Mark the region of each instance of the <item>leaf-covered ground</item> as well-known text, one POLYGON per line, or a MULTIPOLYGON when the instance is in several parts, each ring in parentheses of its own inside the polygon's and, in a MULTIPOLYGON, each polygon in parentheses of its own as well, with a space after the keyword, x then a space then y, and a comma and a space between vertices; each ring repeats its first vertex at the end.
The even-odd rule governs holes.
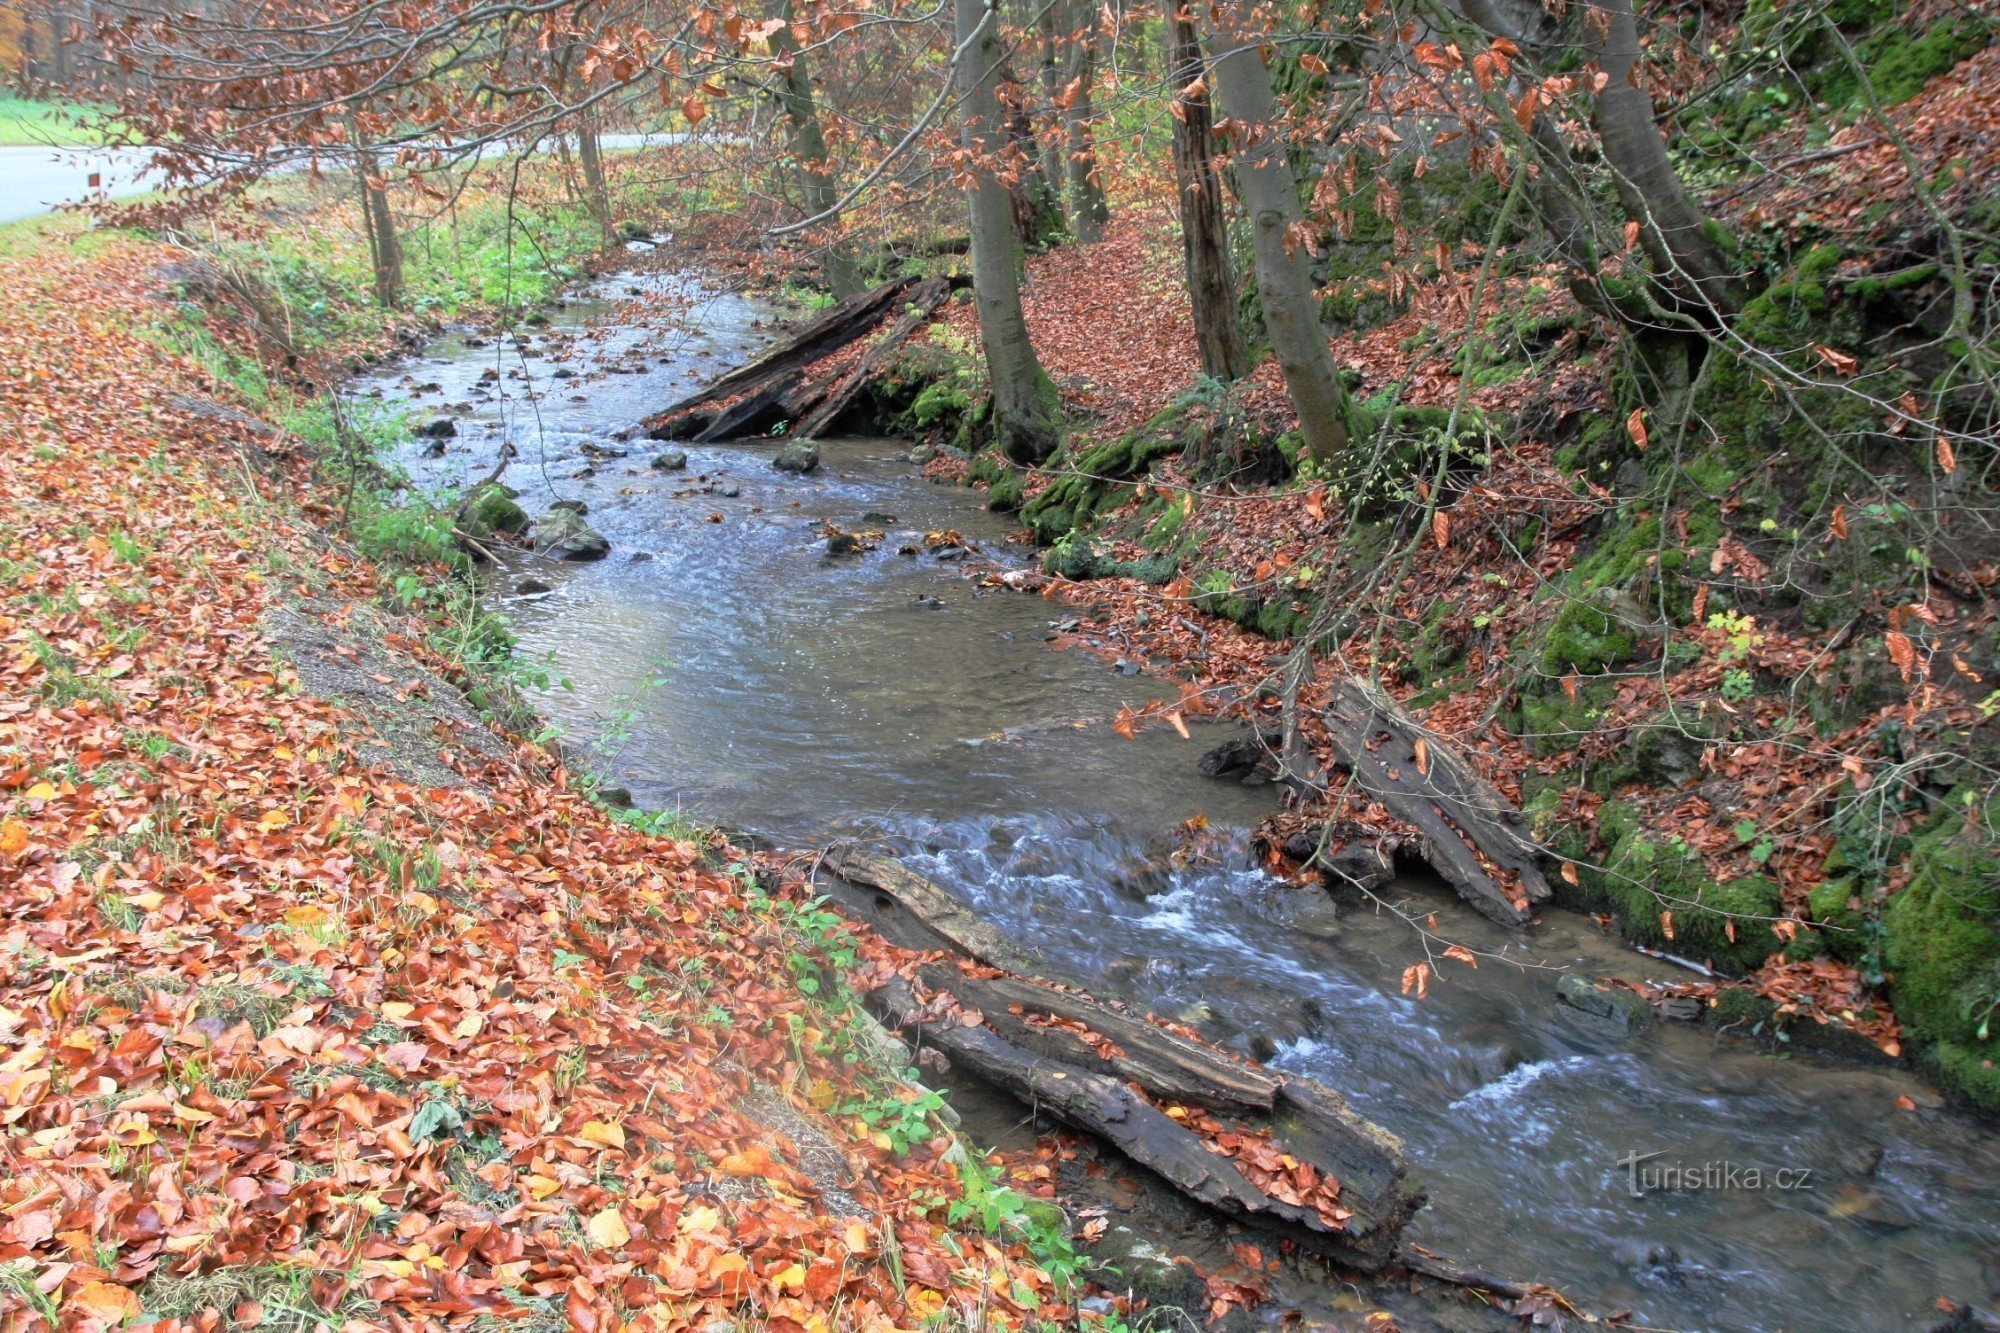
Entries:
POLYGON ((289 439, 211 406, 216 385, 140 332, 159 320, 162 250, 111 239, 87 257, 52 242, 0 262, 0 539, 0 1116, 6 1123, 0 1231, 0 1323, 109 1326, 143 1311, 212 1326, 383 1325, 529 1316, 527 1327, 694 1327, 721 1316, 776 1329, 910 1326, 954 1308, 1011 1321, 1049 1290, 1041 1273, 979 1234, 948 1234, 944 1204, 961 1186, 937 1136, 899 1157, 887 1137, 837 1112, 854 1099, 896 1095, 794 979, 818 947, 792 907, 763 896, 731 852, 639 833, 584 800, 548 753, 519 739, 380 727, 308 691, 275 626, 287 623, 393 697, 434 694, 460 675, 406 622, 375 610, 379 576, 323 528, 340 497, 317 494, 289 439), (415 746, 454 780, 421 787, 399 776, 398 750, 415 746))

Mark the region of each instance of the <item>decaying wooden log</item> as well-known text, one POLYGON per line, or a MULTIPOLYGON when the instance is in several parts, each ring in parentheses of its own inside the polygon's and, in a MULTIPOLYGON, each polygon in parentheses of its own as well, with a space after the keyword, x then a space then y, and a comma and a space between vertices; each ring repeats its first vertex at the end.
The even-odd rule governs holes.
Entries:
POLYGON ((934 277, 912 288, 903 305, 903 314, 838 380, 824 387, 812 409, 801 414, 792 434, 813 438, 825 432, 849 406, 859 392, 875 379, 889 355, 915 331, 930 319, 937 308, 950 295, 951 283, 946 277, 934 277))
POLYGON ((1275 1231, 1358 1268, 1374 1271, 1394 1258, 1397 1234, 1423 1201, 1393 1137, 1352 1111, 1337 1094, 1309 1079, 1279 1074, 1064 984, 1042 962, 969 911, 947 890, 888 857, 844 846, 826 854, 818 884, 834 903, 904 949, 948 956, 919 966, 916 979, 930 999, 899 979, 871 997, 892 1022, 914 1032, 965 1070, 1011 1091, 1055 1117, 1103 1139, 1186 1194, 1227 1216, 1275 1231), (1273 1136, 1293 1157, 1339 1183, 1338 1206, 1349 1215, 1336 1227, 1315 1209, 1272 1197, 1199 1134, 1162 1107, 1202 1107, 1231 1132, 1273 1136))
POLYGON ((650 437, 663 440, 682 439, 713 424, 699 409, 740 394, 782 396, 784 388, 772 392, 770 387, 783 381, 788 387, 800 370, 872 330, 887 313, 896 308, 914 280, 900 277, 841 301, 798 325, 791 334, 751 361, 717 378, 703 389, 641 422, 641 429, 650 437))
POLYGON ((1530 835, 1525 817, 1443 740, 1427 731, 1403 709, 1361 682, 1350 678, 1338 681, 1324 716, 1338 761, 1350 771, 1360 788, 1418 831, 1424 857, 1478 911, 1503 925, 1526 925, 1535 907, 1549 898, 1552 891, 1539 866, 1543 851, 1530 835))

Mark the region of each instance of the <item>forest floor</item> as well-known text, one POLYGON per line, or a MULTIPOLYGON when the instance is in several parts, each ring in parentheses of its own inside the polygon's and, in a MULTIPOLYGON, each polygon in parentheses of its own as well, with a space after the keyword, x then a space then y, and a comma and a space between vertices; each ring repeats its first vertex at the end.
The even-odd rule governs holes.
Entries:
MULTIPOLYGON (((877 1057, 860 1014, 801 982, 853 948, 831 919, 761 890, 740 854, 714 840, 649 834, 585 798, 550 751, 481 720, 466 699, 503 693, 437 611, 402 613, 409 594, 342 537, 345 502, 301 439, 258 418, 245 396, 186 354, 187 252, 59 221, 14 238, 0 262, 5 378, 0 399, 0 1073, 9 1165, 0 1202, 0 1324, 111 1327, 138 1315, 236 1327, 507 1316, 516 1328, 698 1326, 715 1316, 777 1329, 904 1327, 941 1315, 1018 1322, 1058 1296, 1009 1220, 990 1167, 930 1125, 924 1097, 877 1057)), ((239 346, 238 368, 260 354, 242 332, 209 324, 205 338, 239 346)))

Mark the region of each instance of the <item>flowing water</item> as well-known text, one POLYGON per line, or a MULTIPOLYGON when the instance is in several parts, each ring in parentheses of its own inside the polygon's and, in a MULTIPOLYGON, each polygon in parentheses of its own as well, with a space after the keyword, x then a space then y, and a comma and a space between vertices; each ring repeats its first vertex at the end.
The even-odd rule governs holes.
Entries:
POLYGON ((974 492, 925 481, 892 440, 829 440, 822 470, 804 479, 772 471, 768 444, 691 446, 685 472, 650 471, 655 445, 615 436, 764 342, 759 306, 661 272, 597 280, 542 328, 493 341, 453 337, 361 385, 361 392, 460 416, 441 457, 412 446, 404 463, 423 486, 460 487, 489 473, 504 440, 521 450, 505 475, 532 514, 556 499, 582 500, 613 553, 592 565, 517 557, 489 586, 527 652, 550 654, 568 685, 536 700, 567 734, 597 741, 601 766, 648 808, 677 808, 804 845, 837 832, 875 834, 1095 989, 1191 1021, 1217 1040, 1325 1081, 1403 1140, 1432 1197, 1408 1238, 1514 1279, 1555 1283, 1598 1310, 1625 1306, 1654 1326, 1769 1329, 1926 1327, 1939 1297, 1986 1303, 2000 1285, 2000 1139, 1898 1071, 1779 1057, 1675 1023, 1626 1037, 1553 1002, 1558 970, 1676 981, 1675 969, 1617 948, 1587 919, 1552 910, 1523 936, 1489 925, 1435 885, 1412 879, 1393 896, 1436 915, 1443 935, 1518 962, 1446 963, 1423 999, 1401 993, 1402 970, 1423 957, 1419 939, 1394 916, 1273 881, 1249 865, 1242 832, 1273 806, 1269 794, 1199 778, 1193 762, 1222 729, 1119 738, 1108 725, 1120 706, 1167 695, 1161 682, 1047 644, 1061 606, 966 579, 961 559, 898 551, 948 527, 1005 567, 1030 558, 974 492), (1165 857, 1175 825, 1199 814, 1223 835, 1220 855, 1192 866, 1165 857), (1633 1189, 1632 1154, 1651 1154, 1645 1167, 1714 1165, 1704 1189, 1633 1189), (822 523, 887 533, 873 552, 829 558, 822 523), (679 333, 652 316, 679 306, 679 333))

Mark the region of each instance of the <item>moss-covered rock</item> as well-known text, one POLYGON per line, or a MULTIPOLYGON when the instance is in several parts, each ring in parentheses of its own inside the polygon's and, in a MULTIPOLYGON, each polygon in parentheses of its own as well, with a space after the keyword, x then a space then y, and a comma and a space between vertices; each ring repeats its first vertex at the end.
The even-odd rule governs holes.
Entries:
POLYGON ((508 489, 496 483, 488 483, 477 490, 469 499, 466 510, 473 537, 478 538, 497 536, 516 537, 526 532, 531 524, 531 517, 515 500, 508 489))
POLYGON ((1086 539, 1075 538, 1059 543, 1044 553, 1043 566, 1046 572, 1075 582, 1101 578, 1132 578, 1153 585, 1168 583, 1178 571, 1179 561, 1171 555, 1162 555, 1133 560, 1122 560, 1101 554, 1086 539))
POLYGON ((1183 446, 1177 437, 1162 432, 1158 419, 1110 441, 1091 446, 1058 463, 1059 474, 1053 483, 1022 506, 1021 515, 1041 543, 1051 544, 1070 533, 1086 527, 1117 490, 1116 482, 1141 476, 1154 460, 1179 451, 1183 446))
POLYGON ((1720 970, 1739 974, 1761 962, 1783 944, 1768 923, 1781 912, 1781 899, 1775 884, 1757 875, 1720 883, 1709 877, 1698 854, 1677 839, 1664 838, 1645 827, 1636 809, 1612 800, 1598 809, 1598 835, 1610 848, 1600 867, 1581 868, 1581 898, 1586 905, 1616 912, 1622 934, 1628 939, 1707 962, 1720 970))
POLYGON ((1994 1040, 1995 1017, 2000 1015, 2000 836, 2000 797, 1966 806, 1964 790, 1947 800, 1930 829, 1913 841, 1909 884, 1890 898, 1884 915, 1883 953, 1891 975, 1891 998, 1907 1032, 1930 1045, 1939 1076, 1990 1110, 2000 1111, 2000 1079, 1993 1071, 2000 1058, 2000 1040, 1994 1040))

